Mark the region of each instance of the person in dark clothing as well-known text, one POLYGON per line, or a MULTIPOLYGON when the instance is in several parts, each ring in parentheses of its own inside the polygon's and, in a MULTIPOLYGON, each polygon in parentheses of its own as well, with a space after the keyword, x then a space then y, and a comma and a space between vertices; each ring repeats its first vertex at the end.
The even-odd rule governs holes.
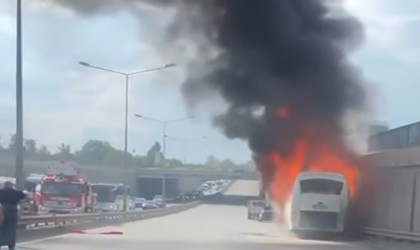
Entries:
POLYGON ((21 191, 13 189, 13 183, 7 181, 4 185, 3 189, 0 190, 0 202, 2 207, 3 213, 3 221, 0 228, 0 246, 8 246, 9 250, 14 250, 16 243, 16 229, 18 217, 18 203, 27 196, 21 191))

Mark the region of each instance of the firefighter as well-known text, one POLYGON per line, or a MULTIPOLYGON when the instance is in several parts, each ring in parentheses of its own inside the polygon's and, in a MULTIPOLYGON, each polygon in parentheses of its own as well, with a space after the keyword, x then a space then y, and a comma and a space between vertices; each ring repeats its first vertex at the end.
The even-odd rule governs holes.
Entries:
POLYGON ((16 243, 16 229, 18 217, 18 204, 21 200, 25 198, 26 195, 21 191, 14 189, 14 183, 7 181, 4 185, 3 189, 0 190, 0 202, 2 207, 3 219, 0 229, 0 246, 8 246, 9 250, 14 250, 16 243))

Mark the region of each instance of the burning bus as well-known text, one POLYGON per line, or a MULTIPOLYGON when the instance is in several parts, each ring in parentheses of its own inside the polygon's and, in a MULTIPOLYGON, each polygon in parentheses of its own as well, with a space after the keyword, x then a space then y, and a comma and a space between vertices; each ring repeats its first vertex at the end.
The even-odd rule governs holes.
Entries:
POLYGON ((340 174, 328 172, 302 172, 297 177, 294 185, 290 202, 288 205, 285 216, 288 221, 289 230, 297 234, 304 233, 344 233, 349 201, 349 192, 347 182, 344 176, 340 174))

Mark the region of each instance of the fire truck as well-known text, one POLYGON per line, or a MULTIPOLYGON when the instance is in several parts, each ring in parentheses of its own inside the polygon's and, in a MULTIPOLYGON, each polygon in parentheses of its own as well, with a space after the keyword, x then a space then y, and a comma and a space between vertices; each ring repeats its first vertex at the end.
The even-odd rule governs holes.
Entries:
POLYGON ((37 212, 41 214, 46 213, 75 213, 92 212, 96 201, 96 199, 89 184, 82 175, 81 169, 73 163, 61 161, 50 163, 44 176, 40 183, 36 184, 34 192, 34 202, 37 212))

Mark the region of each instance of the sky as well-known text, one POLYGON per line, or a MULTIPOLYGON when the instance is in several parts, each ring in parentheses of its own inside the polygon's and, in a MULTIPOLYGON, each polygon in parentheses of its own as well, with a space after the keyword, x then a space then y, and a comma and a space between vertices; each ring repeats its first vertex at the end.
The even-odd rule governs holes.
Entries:
MULTIPOLYGON (((61 143, 70 144, 74 150, 80 148, 86 140, 95 139, 108 141, 116 148, 123 148, 124 122, 124 77, 79 66, 77 61, 85 61, 91 64, 126 72, 156 67, 169 63, 176 63, 157 42, 161 33, 157 31, 162 23, 156 22, 152 23, 124 11, 110 12, 105 15, 79 15, 68 9, 51 4, 51 0, 23 1, 24 119, 24 137, 35 139, 38 145, 46 145, 53 153, 61 143)), ((420 113, 416 108, 420 103, 418 96, 420 89, 420 32, 420 2, 416 0, 405 0, 403 5, 395 0, 345 0, 346 8, 363 22, 366 30, 366 42, 352 55, 351 60, 360 68, 365 76, 370 105, 369 114, 372 120, 384 121, 395 127, 420 120, 420 113)), ((172 120, 194 114, 186 107, 180 91, 182 67, 130 77, 129 94, 129 150, 144 155, 155 141, 162 141, 162 128, 160 124, 136 118, 135 113, 161 120, 172 120)), ((167 138, 167 157, 177 158, 191 162, 204 162, 209 155, 215 155, 218 159, 230 158, 239 164, 252 158, 246 143, 238 140, 228 140, 215 128, 211 126, 208 112, 194 113, 197 118, 168 125, 167 134, 174 139, 167 138)), ((15 11, 14 1, 0 1, 0 143, 6 146, 15 130, 15 11)))

